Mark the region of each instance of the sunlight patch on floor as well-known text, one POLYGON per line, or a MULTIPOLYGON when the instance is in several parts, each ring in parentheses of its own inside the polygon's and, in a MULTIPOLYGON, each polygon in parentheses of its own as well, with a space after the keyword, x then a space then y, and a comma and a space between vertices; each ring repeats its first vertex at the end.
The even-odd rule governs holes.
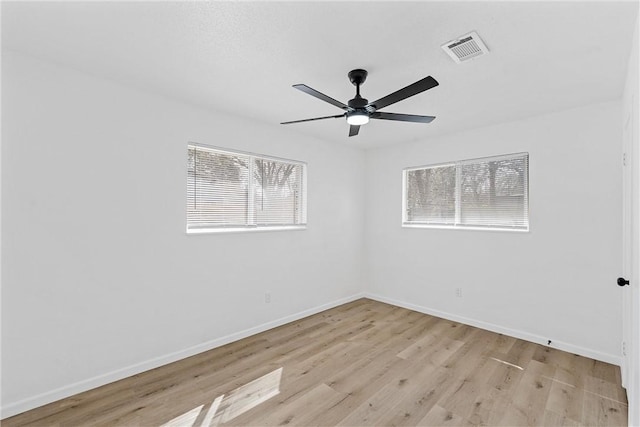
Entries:
POLYGON ((494 358, 496 357, 491 357, 491 359, 500 363, 516 368, 520 370, 524 370, 523 368, 519 366, 508 362, 500 359, 494 358))
POLYGON ((275 396, 280 393, 280 385, 283 368, 281 367, 261 377, 235 389, 228 394, 219 396, 212 402, 198 406, 176 417, 161 426, 163 427, 186 426, 196 427, 215 426, 233 419, 275 396))

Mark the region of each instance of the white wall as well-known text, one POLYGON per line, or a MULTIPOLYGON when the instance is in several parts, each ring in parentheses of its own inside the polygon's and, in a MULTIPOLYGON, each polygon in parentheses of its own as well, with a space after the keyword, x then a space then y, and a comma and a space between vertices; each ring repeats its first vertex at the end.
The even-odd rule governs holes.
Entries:
POLYGON ((285 132, 277 125, 264 125, 185 105, 10 52, 2 53, 2 207, 2 349, 2 391, 3 417, 192 353, 277 323, 347 299, 361 292, 362 218, 364 166, 362 152, 285 132), (308 230, 295 231, 194 235, 185 234, 186 153, 188 140, 308 162, 308 230), (264 292, 272 294, 272 303, 264 304, 264 292))
POLYGON ((619 102, 609 102, 404 145, 367 151, 366 164, 367 178, 365 239, 367 248, 366 269, 367 291, 376 298, 539 342, 551 340, 554 346, 619 364, 621 335, 620 292, 614 281, 620 271, 621 247, 621 167, 621 108, 619 102), (512 232, 401 228, 402 168, 516 152, 530 152, 530 233, 512 232), (455 298, 456 287, 463 287, 463 298, 455 298))

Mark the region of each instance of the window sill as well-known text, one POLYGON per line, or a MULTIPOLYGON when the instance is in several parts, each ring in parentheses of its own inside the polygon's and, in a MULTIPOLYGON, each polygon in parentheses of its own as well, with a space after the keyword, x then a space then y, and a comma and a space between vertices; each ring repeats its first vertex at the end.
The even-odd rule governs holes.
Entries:
POLYGON ((433 225, 425 224, 407 224, 403 223, 402 228, 434 229, 461 230, 483 231, 498 232, 505 232, 528 233, 530 228, 524 229, 509 228, 497 227, 484 227, 462 226, 433 225))
POLYGON ((297 225, 293 226, 284 226, 262 227, 236 227, 214 228, 192 229, 186 229, 186 235, 214 234, 221 233, 234 233, 257 232, 279 231, 298 230, 304 230, 307 228, 306 225, 297 225))

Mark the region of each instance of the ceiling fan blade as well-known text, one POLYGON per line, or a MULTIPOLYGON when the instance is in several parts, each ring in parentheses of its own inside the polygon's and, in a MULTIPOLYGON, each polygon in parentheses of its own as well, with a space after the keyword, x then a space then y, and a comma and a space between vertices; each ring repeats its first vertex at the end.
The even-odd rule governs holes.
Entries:
POLYGON ((303 84, 297 84, 292 86, 299 90, 317 98, 333 105, 344 110, 349 110, 349 107, 345 104, 334 99, 314 89, 303 84))
POLYGON ((360 125, 350 125, 349 133, 349 137, 358 135, 360 127, 360 125))
POLYGON ((306 122, 318 120, 320 120, 332 118, 338 118, 343 117, 347 114, 346 113, 344 114, 337 115, 331 116, 327 116, 314 118, 298 120, 292 121, 282 122, 279 124, 288 124, 306 122))
POLYGON ((370 118, 375 119, 391 120, 408 122, 423 123, 429 123, 436 118, 433 116, 428 116, 416 115, 404 114, 381 112, 376 112, 372 114, 371 113, 370 118))
POLYGON ((429 76, 388 95, 370 103, 366 106, 374 106, 376 110, 380 109, 410 97, 427 90, 439 85, 439 84, 433 77, 429 76))

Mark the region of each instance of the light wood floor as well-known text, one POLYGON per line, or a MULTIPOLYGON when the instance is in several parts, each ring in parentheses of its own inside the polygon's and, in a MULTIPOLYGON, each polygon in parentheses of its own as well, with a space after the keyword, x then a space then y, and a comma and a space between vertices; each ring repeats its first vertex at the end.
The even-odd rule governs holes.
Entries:
POLYGON ((546 347, 366 299, 362 299, 181 361, 92 390, 4 420, 3 427, 30 425, 181 426, 230 425, 234 426, 311 425, 315 426, 488 425, 563 425, 624 426, 627 421, 627 405, 618 367, 546 347))

